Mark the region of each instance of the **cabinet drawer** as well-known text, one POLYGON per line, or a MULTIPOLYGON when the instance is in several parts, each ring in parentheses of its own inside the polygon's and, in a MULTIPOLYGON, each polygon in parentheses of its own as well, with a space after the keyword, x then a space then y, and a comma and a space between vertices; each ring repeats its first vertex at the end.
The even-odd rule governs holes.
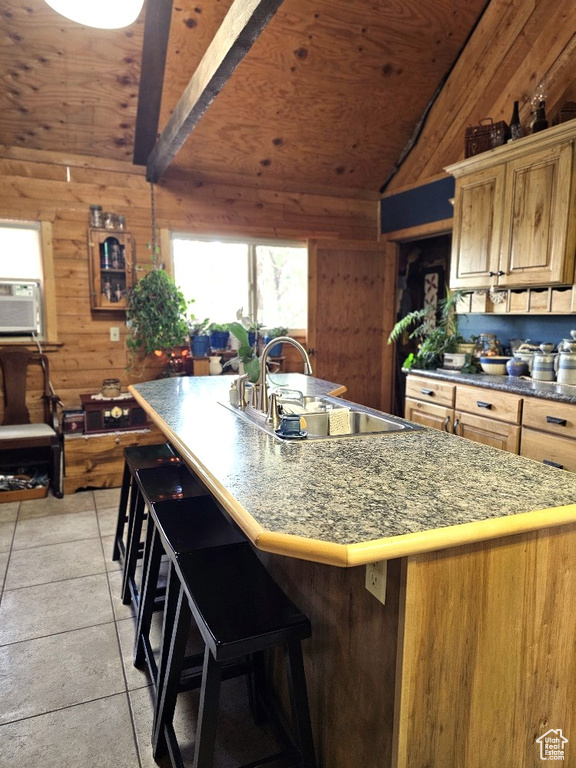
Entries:
POLYGON ((489 418, 516 424, 520 423, 522 404, 522 398, 517 395, 496 390, 471 387, 458 386, 456 390, 456 408, 469 413, 481 415, 489 418))
POLYGON ((426 402, 419 401, 411 398, 406 398, 405 405, 405 418, 409 420, 427 427, 438 429, 443 431, 452 432, 453 422, 453 410, 447 407, 426 402))
POLYGON ((567 404, 554 401, 531 398, 525 398, 524 403, 522 424, 526 426, 561 436, 576 438, 576 405, 567 404))
POLYGON ((576 473, 576 441, 569 438, 546 434, 523 427, 522 429, 520 454, 525 457, 570 471, 576 473))
POLYGON ((516 426, 494 419, 458 411, 455 411, 454 431, 458 436, 486 445, 517 454, 520 442, 520 427, 516 426))
POLYGON ((406 386, 406 396, 412 398, 423 401, 429 401, 439 405, 453 407, 454 403, 454 395, 455 385, 448 382, 414 376, 408 376, 406 386))

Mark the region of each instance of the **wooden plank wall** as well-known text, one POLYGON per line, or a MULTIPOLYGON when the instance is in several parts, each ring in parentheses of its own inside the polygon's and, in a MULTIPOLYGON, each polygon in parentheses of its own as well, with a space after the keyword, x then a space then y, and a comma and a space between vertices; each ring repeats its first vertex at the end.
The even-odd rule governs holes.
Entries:
POLYGON ((527 126, 530 121, 530 101, 541 81, 547 82, 546 107, 548 116, 553 118, 564 102, 576 100, 576 6, 573 0, 492 0, 431 111, 419 140, 388 187, 388 194, 403 187, 424 182, 442 172, 445 166, 464 158, 465 128, 477 124, 480 119, 490 116, 495 121, 503 119, 509 124, 514 100, 520 101, 520 121, 527 126))
MULTIPOLYGON (((92 203, 126 216, 127 228, 134 235, 136 263, 141 265, 150 263, 151 222, 150 189, 142 170, 127 163, 0 146, 0 217, 52 221, 59 347, 48 349, 53 385, 67 408, 79 407, 79 394, 98 391, 104 378, 119 377, 124 388, 134 381, 155 378, 159 365, 148 359, 131 373, 126 371, 127 357, 124 342, 126 330, 124 314, 90 312, 87 232, 89 207, 92 203), (121 343, 109 342, 110 326, 120 326, 121 343)), ((252 235, 272 237, 330 237, 352 239, 377 239, 377 207, 375 202, 348 198, 276 192, 245 187, 228 187, 209 184, 193 185, 180 179, 160 183, 156 191, 157 227, 209 234, 252 235)))

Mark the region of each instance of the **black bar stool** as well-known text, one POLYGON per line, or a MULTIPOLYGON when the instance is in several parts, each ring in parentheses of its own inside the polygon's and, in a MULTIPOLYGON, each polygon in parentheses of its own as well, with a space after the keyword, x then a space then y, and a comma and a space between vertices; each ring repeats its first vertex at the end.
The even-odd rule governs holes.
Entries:
POLYGON ((183 499, 206 495, 207 491, 184 464, 180 464, 141 469, 135 470, 132 493, 135 502, 130 504, 128 527, 128 534, 124 564, 122 590, 121 594, 123 603, 127 605, 134 601, 137 607, 139 599, 139 592, 135 577, 138 558, 143 550, 141 540, 143 523, 147 516, 147 511, 153 502, 174 499, 183 499))
MULTIPOLYGON (((228 522, 210 495, 188 499, 153 502, 150 507, 144 554, 144 565, 134 649, 134 665, 140 667, 146 662, 154 687, 157 682, 157 667, 149 637, 152 616, 157 607, 157 598, 163 594, 158 585, 162 555, 166 552, 172 560, 181 554, 207 548, 247 543, 244 535, 228 522)), ((188 661, 187 668, 202 663, 202 658, 188 661)))
POLYGON ((274 581, 250 547, 246 544, 206 549, 180 555, 170 562, 165 610, 165 615, 174 619, 165 623, 159 668, 152 740, 154 758, 158 759, 168 752, 173 766, 182 766, 182 759, 173 726, 173 718, 185 655, 186 641, 193 616, 205 644, 203 668, 199 676, 200 698, 193 767, 198 768, 213 768, 221 682, 227 664, 247 656, 253 659, 255 691, 258 703, 271 719, 283 749, 278 753, 254 762, 252 766, 261 765, 272 760, 283 760, 288 765, 298 765, 302 768, 316 768, 301 645, 301 640, 311 635, 310 623, 274 581), (264 684, 264 650, 278 646, 284 649, 292 714, 291 739, 275 715, 264 684))
POLYGON ((131 490, 135 472, 140 469, 171 465, 180 463, 181 459, 175 452, 171 445, 167 443, 129 447, 124 450, 124 463, 123 476, 120 494, 116 528, 113 546, 112 560, 118 560, 120 556, 125 557, 125 548, 123 537, 125 525, 129 518, 129 504, 131 500, 131 490))

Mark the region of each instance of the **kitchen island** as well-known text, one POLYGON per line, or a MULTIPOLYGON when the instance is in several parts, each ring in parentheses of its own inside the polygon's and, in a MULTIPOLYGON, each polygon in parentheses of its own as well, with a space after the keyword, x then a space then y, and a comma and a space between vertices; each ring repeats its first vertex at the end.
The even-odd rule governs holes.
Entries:
MULTIPOLYGON (((311 618, 314 634, 306 649, 309 692, 319 760, 321 768, 423 768, 437 766, 520 768, 541 765, 538 738, 550 728, 561 728, 567 738, 576 733, 573 696, 576 685, 576 620, 572 605, 576 592, 576 476, 433 430, 286 442, 264 433, 226 408, 228 377, 171 378, 130 388, 155 422, 255 546, 279 583, 311 618), (381 604, 364 589, 365 569, 359 566, 377 560, 388 560, 386 605, 381 604)), ((311 394, 343 392, 343 387, 296 374, 276 375, 275 381, 311 394)), ((576 741, 571 763, 569 750, 564 764, 576 765, 576 741)))

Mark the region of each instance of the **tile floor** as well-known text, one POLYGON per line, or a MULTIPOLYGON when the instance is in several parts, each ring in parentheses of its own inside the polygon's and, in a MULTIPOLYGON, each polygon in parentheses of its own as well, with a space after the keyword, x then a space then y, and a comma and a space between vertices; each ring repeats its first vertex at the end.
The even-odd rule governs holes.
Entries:
MULTIPOLYGON (((0 767, 5 768, 151 768, 156 765, 151 754, 149 737, 152 719, 151 687, 147 675, 132 665, 132 648, 135 624, 132 608, 120 602, 120 569, 111 557, 119 490, 113 489, 79 493, 64 497, 0 504, 0 767)), ((227 682, 228 689, 223 691, 215 767, 230 768, 272 751, 269 737, 249 720, 244 680, 239 679, 227 682)), ((175 721, 184 759, 188 765, 193 751, 193 725, 197 691, 180 696, 175 721)), ((160 615, 153 630, 158 644, 160 615)))

